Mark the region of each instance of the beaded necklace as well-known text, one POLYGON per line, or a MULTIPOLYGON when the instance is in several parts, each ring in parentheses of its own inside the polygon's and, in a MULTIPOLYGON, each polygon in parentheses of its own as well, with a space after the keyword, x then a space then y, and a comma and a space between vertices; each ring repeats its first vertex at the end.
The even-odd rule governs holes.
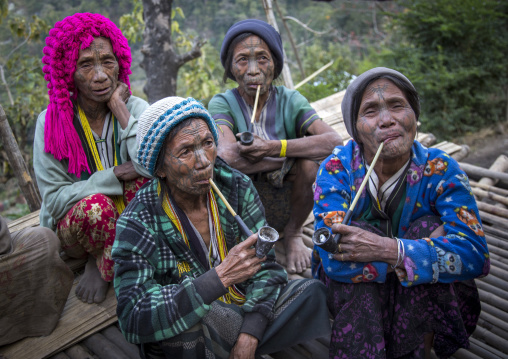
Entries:
MULTIPOLYGON (((86 116, 83 110, 78 106, 79 117, 86 139, 88 145, 91 151, 94 162, 98 171, 103 171, 104 169, 97 150, 96 142, 93 136, 93 134, 86 116)), ((125 207, 123 196, 119 195, 110 196, 114 202, 117 209, 120 215, 124 211, 125 207)), ((117 121, 113 115, 112 118, 114 129, 114 135, 113 133, 114 142, 116 145, 117 121)), ((114 159, 114 166, 118 166, 118 161, 116 152, 115 148, 114 159)))

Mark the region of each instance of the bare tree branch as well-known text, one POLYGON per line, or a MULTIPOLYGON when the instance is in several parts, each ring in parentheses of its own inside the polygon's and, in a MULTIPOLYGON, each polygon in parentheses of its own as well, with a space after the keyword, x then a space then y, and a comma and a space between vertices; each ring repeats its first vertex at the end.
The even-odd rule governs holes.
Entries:
POLYGON ((289 20, 295 21, 298 24, 307 30, 315 34, 320 36, 331 32, 334 29, 328 29, 330 30, 320 32, 312 29, 305 24, 303 23, 299 20, 291 16, 285 16, 284 19, 289 20))
POLYGON ((374 32, 383 38, 383 39, 386 38, 386 35, 382 33, 378 30, 377 21, 377 17, 376 6, 374 6, 373 9, 372 14, 373 26, 374 32))
POLYGON ((197 58, 201 56, 202 55, 201 48, 206 44, 207 40, 203 40, 198 37, 193 43, 191 50, 183 54, 179 55, 178 54, 177 61, 180 66, 181 66, 185 64, 187 62, 197 58))

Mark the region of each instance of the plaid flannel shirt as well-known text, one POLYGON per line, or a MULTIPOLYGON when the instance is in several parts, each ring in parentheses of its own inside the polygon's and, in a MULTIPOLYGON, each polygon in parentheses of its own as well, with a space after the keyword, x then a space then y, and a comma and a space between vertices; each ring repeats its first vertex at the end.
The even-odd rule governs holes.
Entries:
MULTIPOLYGON (((158 180, 154 179, 137 192, 136 196, 117 221, 117 236, 111 253, 115 263, 114 285, 118 301, 117 312, 120 326, 128 341, 135 343, 155 342, 173 337, 197 324, 208 313, 211 303, 227 292, 213 268, 208 270, 201 265, 196 256, 185 243, 181 235, 163 210, 157 191, 158 180)), ((287 282, 287 275, 284 269, 276 263, 273 248, 261 270, 250 279, 237 285, 246 294, 246 301, 242 307, 245 315, 241 331, 260 338, 272 314, 272 309, 282 288, 287 282)), ((254 233, 265 224, 264 210, 257 193, 249 178, 228 166, 218 157, 214 169, 214 181, 235 211, 254 233)), ((217 198, 219 215, 228 250, 244 239, 234 219, 220 198, 217 198)))

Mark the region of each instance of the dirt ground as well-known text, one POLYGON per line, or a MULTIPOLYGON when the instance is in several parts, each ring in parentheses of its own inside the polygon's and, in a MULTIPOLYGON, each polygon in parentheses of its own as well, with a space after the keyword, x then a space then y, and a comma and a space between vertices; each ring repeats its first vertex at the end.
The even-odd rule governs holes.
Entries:
POLYGON ((460 161, 475 165, 480 167, 489 168, 492 164, 500 155, 504 155, 508 156, 508 123, 501 124, 494 128, 486 129, 474 134, 452 140, 452 142, 459 144, 467 144, 470 148, 469 156, 460 161))

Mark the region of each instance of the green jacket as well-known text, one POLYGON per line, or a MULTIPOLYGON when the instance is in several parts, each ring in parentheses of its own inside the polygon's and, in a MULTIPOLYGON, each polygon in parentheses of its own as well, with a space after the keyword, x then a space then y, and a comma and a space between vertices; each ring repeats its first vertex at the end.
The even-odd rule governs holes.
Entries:
MULTIPOLYGON (((117 234, 112 253, 115 264, 115 274, 114 285, 118 301, 117 312, 120 326, 128 341, 135 343, 149 343, 171 338, 199 323, 208 312, 211 304, 227 292, 213 267, 208 270, 198 261, 197 257, 185 243, 181 235, 163 210, 157 190, 158 179, 154 179, 137 192, 135 197, 117 221, 117 234), (190 271, 181 273, 179 269, 185 261, 189 265, 190 271)), ((272 310, 282 287, 287 283, 287 273, 275 260, 273 248, 259 272, 243 283, 237 285, 247 296, 242 308, 245 315, 241 331, 255 336, 260 339, 272 314, 272 310)), ((265 224, 264 210, 254 186, 248 177, 229 167, 218 157, 214 169, 214 181, 231 206, 254 233, 265 224)), ((220 221, 229 250, 243 239, 237 224, 221 199, 217 197, 220 221)))

